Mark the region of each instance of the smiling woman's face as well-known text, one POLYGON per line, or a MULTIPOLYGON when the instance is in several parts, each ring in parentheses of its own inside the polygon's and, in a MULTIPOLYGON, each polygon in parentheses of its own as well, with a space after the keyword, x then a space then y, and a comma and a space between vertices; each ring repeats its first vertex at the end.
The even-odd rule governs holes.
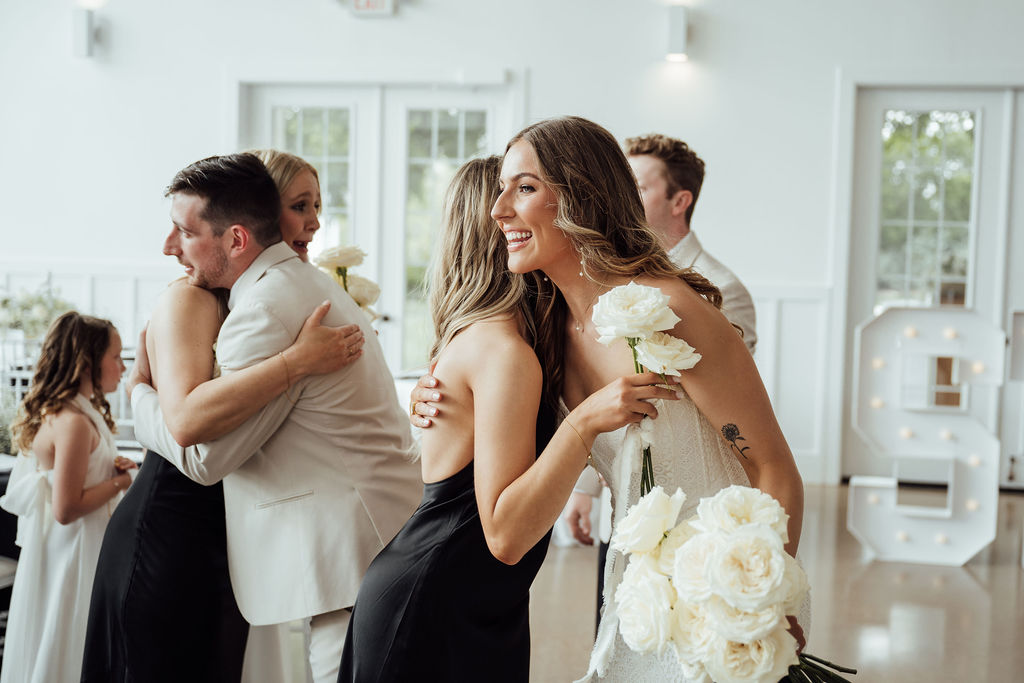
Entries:
POLYGON ((571 242, 562 231, 553 225, 557 212, 557 195, 541 178, 539 163, 535 149, 522 139, 511 146, 504 157, 500 178, 501 192, 490 214, 497 221, 507 240, 509 256, 508 265, 511 272, 520 273, 541 270, 560 259, 572 259, 571 242))

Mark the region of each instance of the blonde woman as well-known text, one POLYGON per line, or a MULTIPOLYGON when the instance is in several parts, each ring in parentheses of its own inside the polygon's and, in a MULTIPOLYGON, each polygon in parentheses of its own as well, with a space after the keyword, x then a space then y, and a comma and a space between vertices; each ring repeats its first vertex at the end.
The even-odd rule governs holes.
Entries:
POLYGON ((433 373, 445 384, 450 416, 422 435, 423 500, 411 519, 371 564, 356 600, 338 681, 527 681, 529 670, 529 589, 545 555, 550 531, 589 457, 589 444, 599 434, 642 419, 643 413, 657 414, 646 398, 674 398, 674 391, 652 385, 658 378, 650 373, 623 378, 579 402, 556 430, 553 410, 540 402, 545 376, 534 349, 536 340, 525 279, 508 271, 505 239, 487 213, 498 194, 499 158, 471 161, 461 168, 450 186, 430 284, 430 306, 437 339, 431 351, 433 373))
POLYGON ((112 509, 131 482, 129 474, 135 463, 118 455, 113 434, 115 427, 105 395, 116 390, 125 367, 121 360, 121 336, 110 322, 68 311, 53 323, 44 341, 29 393, 25 396, 12 432, 20 452, 1 506, 19 516, 17 542, 22 548, 12 595, 0 681, 14 683, 70 683, 79 681, 89 601, 100 546, 112 509))

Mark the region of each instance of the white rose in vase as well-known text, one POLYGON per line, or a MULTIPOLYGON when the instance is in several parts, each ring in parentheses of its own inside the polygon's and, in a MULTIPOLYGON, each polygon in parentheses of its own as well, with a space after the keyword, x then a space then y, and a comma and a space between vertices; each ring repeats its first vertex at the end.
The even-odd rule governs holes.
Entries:
POLYGON ((659 487, 655 487, 630 508, 622 521, 618 524, 611 542, 614 547, 626 553, 647 553, 658 547, 667 532, 675 526, 681 509, 686 497, 680 488, 670 497, 659 487))
POLYGON ((339 268, 349 268, 362 264, 367 254, 355 246, 336 246, 321 252, 314 260, 315 265, 328 271, 333 274, 339 268))
POLYGON ((594 307, 592 318, 599 335, 598 341, 604 344, 609 344, 617 338, 648 338, 656 331, 670 329, 680 320, 669 306, 670 297, 662 293, 659 289, 630 282, 626 285, 616 287, 599 297, 594 307))
POLYGON ((625 569, 622 580, 615 592, 614 599, 618 609, 619 628, 623 639, 632 650, 639 652, 662 652, 669 644, 673 627, 673 614, 672 605, 675 600, 675 593, 669 579, 658 571, 657 563, 652 557, 645 555, 633 555, 625 569))
POLYGON ((680 370, 692 369, 703 357, 691 346, 683 340, 662 332, 654 332, 649 338, 643 339, 636 345, 637 356, 638 362, 650 371, 666 375, 680 376, 680 370))
POLYGON ((778 683, 788 672, 788 666, 798 663, 796 652, 796 641, 785 628, 779 627, 766 637, 747 644, 717 638, 710 648, 709 656, 704 662, 706 669, 716 683, 778 683))
POLYGON ((778 534, 765 525, 756 524, 742 527, 725 536, 706 563, 707 579, 713 591, 729 604, 738 609, 748 611, 759 611, 774 603, 780 603, 784 600, 788 586, 786 580, 786 554, 778 534))

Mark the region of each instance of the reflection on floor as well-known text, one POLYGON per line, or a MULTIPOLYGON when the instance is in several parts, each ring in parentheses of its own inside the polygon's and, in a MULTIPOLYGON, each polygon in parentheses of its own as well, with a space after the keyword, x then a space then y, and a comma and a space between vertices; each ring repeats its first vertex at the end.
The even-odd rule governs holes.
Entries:
MULTIPOLYGON (((900 563, 873 562, 863 557, 860 544, 845 530, 847 487, 807 486, 801 553, 812 587, 813 619, 807 651, 860 670, 856 683, 1007 683, 1024 679, 1024 572, 1021 568, 1024 494, 1000 494, 999 529, 996 541, 963 567, 954 568, 900 563)), ((552 548, 531 593, 532 650, 531 683, 563 683, 577 679, 585 671, 593 636, 596 550, 589 548, 552 548)))

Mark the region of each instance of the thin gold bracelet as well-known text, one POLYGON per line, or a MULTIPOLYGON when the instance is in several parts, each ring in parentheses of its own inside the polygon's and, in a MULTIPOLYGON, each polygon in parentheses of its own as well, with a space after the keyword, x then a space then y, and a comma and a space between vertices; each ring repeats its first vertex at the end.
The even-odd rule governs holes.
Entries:
POLYGON ((587 465, 592 464, 593 461, 592 454, 586 444, 586 442, 578 431, 566 417, 563 421, 570 426, 573 432, 577 435, 584 447, 587 452, 587 465))
POLYGON ((284 392, 285 396, 294 407, 296 401, 292 399, 290 395, 291 379, 290 371, 286 360, 281 351, 276 355, 280 356, 286 372, 286 386, 284 392))

